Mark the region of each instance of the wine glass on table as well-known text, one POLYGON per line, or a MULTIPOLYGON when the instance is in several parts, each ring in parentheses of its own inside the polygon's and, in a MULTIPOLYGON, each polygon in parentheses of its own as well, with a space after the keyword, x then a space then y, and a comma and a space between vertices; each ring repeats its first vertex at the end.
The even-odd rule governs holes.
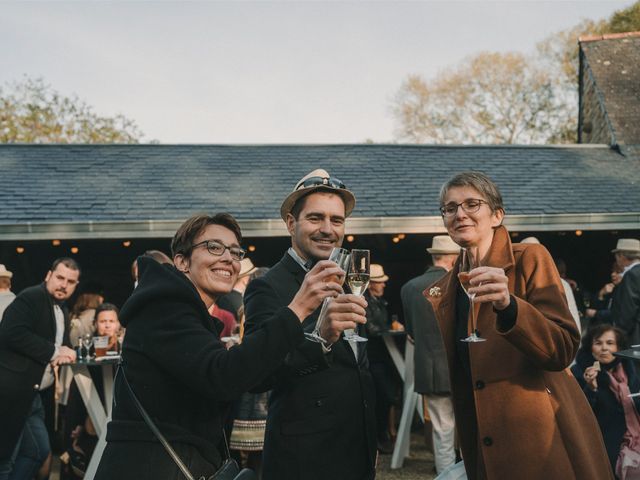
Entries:
POLYGON ((91 360, 92 357, 91 352, 91 348, 93 344, 93 335, 89 333, 88 334, 84 334, 82 337, 82 346, 84 347, 85 351, 84 360, 91 360))
POLYGON ((472 333, 467 337, 460 340, 463 342, 473 343, 486 341, 486 339, 479 337, 477 333, 477 328, 474 304, 475 293, 469 293, 470 283, 470 271, 477 267, 476 260, 471 249, 461 249, 461 259, 458 278, 463 289, 468 296, 470 305, 469 310, 471 318, 472 333))
MULTIPOLYGON (((347 282, 353 295, 363 296, 368 287, 370 278, 370 250, 352 249, 349 265, 349 271, 347 275, 347 282)), ((368 341, 368 339, 357 334, 354 329, 348 329, 344 331, 344 339, 349 341, 364 342, 368 341)))
MULTIPOLYGON (((345 273, 341 275, 330 276, 327 280, 327 282, 334 282, 342 285, 345 280, 345 275, 349 265, 349 254, 348 250, 340 248, 333 248, 329 257, 330 260, 336 263, 345 273)), ((320 335, 321 328, 326 316, 326 312, 328 305, 333 299, 331 296, 324 299, 316 324, 312 333, 305 333, 305 337, 309 340, 318 343, 327 343, 320 335)))

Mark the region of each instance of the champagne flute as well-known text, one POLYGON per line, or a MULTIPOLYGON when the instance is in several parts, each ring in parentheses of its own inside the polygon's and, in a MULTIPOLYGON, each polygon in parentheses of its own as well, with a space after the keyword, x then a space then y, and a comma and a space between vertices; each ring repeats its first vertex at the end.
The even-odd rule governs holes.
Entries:
POLYGON ((472 331, 468 337, 461 339, 462 342, 473 343, 487 341, 483 338, 480 338, 477 334, 477 330, 475 310, 473 301, 475 297, 475 293, 469 293, 470 283, 470 271, 476 267, 476 262, 470 249, 461 249, 461 259, 458 277, 460 284, 467 295, 470 303, 469 314, 471 315, 472 331))
POLYGON ((85 350, 85 354, 84 359, 87 360, 91 360, 92 357, 91 352, 91 347, 93 344, 93 335, 89 333, 82 336, 82 345, 84 346, 85 350))
MULTIPOLYGON (((312 333, 305 333, 305 337, 309 340, 318 343, 327 343, 320 335, 320 330, 326 316, 326 311, 328 304, 334 299, 331 297, 324 298, 324 300, 313 331, 312 333)), ((333 248, 328 259, 334 262, 346 273, 349 263, 349 254, 348 250, 340 248, 333 248)), ((345 274, 340 275, 333 275, 327 278, 327 282, 334 282, 342 285, 345 280, 345 274)))
MULTIPOLYGON (((368 287, 370 278, 370 250, 364 250, 352 249, 349 265, 349 272, 347 276, 347 282, 352 293, 358 296, 362 296, 368 287)), ((354 329, 348 329, 344 331, 344 339, 348 341, 365 342, 369 340, 357 334, 354 329)))

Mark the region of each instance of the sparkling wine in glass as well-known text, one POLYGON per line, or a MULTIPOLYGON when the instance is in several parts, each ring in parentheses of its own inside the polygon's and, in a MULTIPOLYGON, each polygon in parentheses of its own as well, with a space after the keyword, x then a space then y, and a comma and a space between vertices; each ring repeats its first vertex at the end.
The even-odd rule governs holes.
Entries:
MULTIPOLYGON (((352 249, 349 265, 349 271, 347 275, 347 282, 353 294, 362 296, 368 287, 370 276, 370 251, 366 250, 352 249)), ((357 334, 354 329, 349 329, 344 331, 344 339, 349 341, 366 342, 368 339, 357 334)))
MULTIPOLYGON (((333 299, 331 296, 324 299, 316 324, 312 333, 305 333, 305 337, 309 340, 318 343, 327 343, 320 335, 320 330, 326 316, 326 310, 328 305, 333 299)), ((345 273, 348 269, 349 263, 349 254, 348 250, 340 248, 333 248, 330 255, 329 260, 335 262, 345 273)), ((340 275, 335 275, 328 277, 328 282, 334 282, 342 285, 345 281, 345 274, 340 275)))
POLYGON ((84 359, 89 361, 92 357, 91 352, 91 348, 93 344, 93 335, 91 334, 86 334, 82 336, 82 344, 85 350, 85 354, 84 359))
POLYGON ((472 332, 468 337, 461 339, 462 342, 474 343, 486 341, 486 339, 479 337, 477 333, 477 328, 474 304, 475 293, 469 293, 470 283, 470 272, 477 266, 473 253, 470 249, 462 249, 461 254, 461 259, 458 277, 460 284, 467 295, 470 303, 469 312, 471 316, 472 332))

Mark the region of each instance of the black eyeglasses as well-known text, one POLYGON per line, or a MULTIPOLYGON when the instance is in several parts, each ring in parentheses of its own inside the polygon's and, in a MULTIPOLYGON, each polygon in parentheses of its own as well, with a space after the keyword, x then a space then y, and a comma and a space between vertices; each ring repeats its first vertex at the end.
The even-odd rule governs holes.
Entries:
POLYGON ((467 199, 462 202, 457 204, 453 202, 446 205, 440 207, 440 212, 443 217, 450 217, 455 216, 457 212, 459 207, 462 207, 463 211, 467 213, 473 213, 477 212, 480 208, 482 204, 489 204, 485 201, 480 199, 467 199))
POLYGON ((342 189, 346 189, 345 184, 340 180, 334 177, 318 177, 311 177, 307 179, 303 182, 297 186, 296 190, 315 186, 326 186, 332 188, 342 189))
POLYGON ((224 254, 225 250, 229 250, 231 256, 233 260, 240 261, 244 258, 246 254, 245 250, 239 247, 233 246, 227 246, 218 241, 214 240, 205 240, 205 241, 192 245, 192 249, 205 245, 209 253, 216 256, 221 256, 224 254))

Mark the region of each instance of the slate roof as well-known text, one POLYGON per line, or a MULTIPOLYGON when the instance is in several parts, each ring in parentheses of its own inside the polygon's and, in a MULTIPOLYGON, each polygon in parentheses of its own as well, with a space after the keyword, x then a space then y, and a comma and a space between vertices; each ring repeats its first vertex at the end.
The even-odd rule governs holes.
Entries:
POLYGON ((508 214, 551 214, 617 212, 640 212, 640 158, 624 156, 607 146, 581 145, 562 147, 538 146, 314 145, 265 145, 259 146, 203 145, 0 145, 0 238, 4 227, 26 223, 111 222, 157 220, 183 220, 195 212, 227 211, 242 219, 279 220, 279 206, 301 176, 316 168, 324 168, 347 184, 358 197, 354 217, 399 217, 438 216, 438 193, 441 185, 452 173, 470 169, 482 170, 492 176, 501 188, 508 214))
POLYGON ((640 144, 640 31, 627 33, 581 38, 580 46, 589 69, 602 96, 602 100, 613 129, 613 133, 616 143, 627 144, 640 144))

